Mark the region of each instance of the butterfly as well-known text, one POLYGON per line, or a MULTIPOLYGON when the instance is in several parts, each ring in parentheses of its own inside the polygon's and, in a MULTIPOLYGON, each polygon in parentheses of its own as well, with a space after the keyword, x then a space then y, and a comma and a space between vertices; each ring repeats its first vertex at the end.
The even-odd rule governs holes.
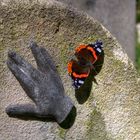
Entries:
POLYGON ((96 42, 86 45, 85 44, 83 45, 78 46, 75 50, 75 55, 77 59, 78 60, 75 60, 73 59, 68 62, 68 72, 70 76, 72 79, 72 85, 73 85, 75 89, 79 89, 84 83, 86 79, 89 75, 90 71, 95 71, 94 75, 97 75, 100 70, 102 63, 100 64, 98 64, 100 59, 100 57, 103 53, 103 45, 102 41, 98 41, 98 39, 96 42), (96 70, 97 68, 97 72, 96 70))

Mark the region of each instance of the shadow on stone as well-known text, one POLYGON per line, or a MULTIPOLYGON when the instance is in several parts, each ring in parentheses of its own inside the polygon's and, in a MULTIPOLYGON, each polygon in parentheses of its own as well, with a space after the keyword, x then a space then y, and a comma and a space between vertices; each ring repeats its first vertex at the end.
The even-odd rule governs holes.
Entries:
POLYGON ((70 112, 63 122, 59 124, 63 129, 67 129, 71 127, 74 123, 75 119, 77 115, 76 108, 74 105, 72 109, 70 112))
POLYGON ((98 56, 98 60, 93 64, 93 77, 97 75, 101 70, 104 62, 104 52, 103 49, 99 57, 98 56))
POLYGON ((98 60, 94 63, 93 67, 93 71, 92 69, 89 75, 86 79, 84 83, 79 89, 75 89, 75 96, 79 104, 81 104, 85 103, 88 99, 90 95, 92 87, 92 83, 94 82, 94 83, 98 84, 98 83, 95 78, 96 75, 101 71, 103 63, 104 63, 104 51, 102 51, 101 55, 100 55, 98 60))

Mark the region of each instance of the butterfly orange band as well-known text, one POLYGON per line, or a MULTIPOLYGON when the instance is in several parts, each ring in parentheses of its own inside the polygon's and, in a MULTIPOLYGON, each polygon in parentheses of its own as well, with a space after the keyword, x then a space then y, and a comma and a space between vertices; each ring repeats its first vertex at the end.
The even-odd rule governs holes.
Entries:
POLYGON ((82 50, 80 49, 86 49, 88 47, 85 45, 81 45, 74 50, 78 53, 80 51, 82 50))
POLYGON ((91 51, 95 59, 96 60, 97 60, 97 56, 96 53, 92 47, 88 46, 87 49, 87 50, 91 51))
POLYGON ((76 74, 76 73, 72 71, 72 67, 73 63, 71 60, 68 64, 68 73, 72 75, 76 78, 85 78, 89 75, 89 71, 88 73, 80 74, 76 74))
POLYGON ((78 53, 79 52, 83 49, 86 49, 92 52, 92 54, 95 59, 94 63, 97 59, 97 57, 96 53, 92 47, 84 45, 79 45, 81 46, 77 47, 75 51, 78 53))
POLYGON ((90 73, 84 74, 77 74, 74 72, 71 74, 76 78, 87 78, 89 74, 90 73))
POLYGON ((68 64, 68 73, 71 74, 72 72, 72 66, 73 62, 71 60, 68 64))

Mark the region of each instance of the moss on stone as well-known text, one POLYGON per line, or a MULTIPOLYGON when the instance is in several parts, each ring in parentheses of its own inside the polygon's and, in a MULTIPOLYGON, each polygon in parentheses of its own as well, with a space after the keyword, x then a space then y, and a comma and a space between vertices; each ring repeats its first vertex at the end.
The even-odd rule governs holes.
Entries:
POLYGON ((106 132, 104 119, 99 111, 98 112, 96 108, 95 107, 90 115, 89 120, 87 123, 87 132, 86 139, 91 140, 110 140, 112 139, 108 139, 107 136, 107 132, 106 132))
POLYGON ((61 139, 65 140, 65 137, 67 130, 63 129, 64 128, 59 128, 59 130, 58 135, 59 135, 61 139))

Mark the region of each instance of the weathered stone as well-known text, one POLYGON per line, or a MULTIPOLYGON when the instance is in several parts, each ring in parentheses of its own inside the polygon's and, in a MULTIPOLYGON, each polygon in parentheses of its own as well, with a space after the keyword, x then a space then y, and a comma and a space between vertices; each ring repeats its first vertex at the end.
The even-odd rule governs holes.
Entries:
POLYGON ((134 66, 124 51, 118 43, 105 28, 94 19, 84 14, 82 14, 60 3, 55 2, 51 0, 46 2, 44 0, 30 1, 24 0, 15 2, 12 0, 8 2, 4 1, 0 6, 0 85, 0 140, 22 140, 20 139, 28 140, 60 140, 64 139, 69 140, 75 139, 76 140, 140 140, 140 77, 136 71, 134 66), (76 105, 77 109, 77 117, 74 125, 68 130, 63 130, 55 123, 32 121, 23 121, 16 119, 9 118, 5 112, 5 108, 10 104, 30 102, 30 101, 26 96, 24 92, 14 77, 8 69, 5 63, 7 56, 7 49, 14 49, 33 64, 35 65, 35 61, 28 47, 27 48, 29 41, 34 39, 39 44, 45 46, 48 51, 52 56, 56 64, 62 78, 66 93, 68 95, 72 98, 76 105), (105 57, 103 67, 100 73, 95 77, 99 85, 93 84, 93 88, 90 97, 86 103, 82 105, 78 104, 74 96, 74 90, 71 85, 71 81, 67 73, 67 63, 71 58, 74 52, 76 46, 82 43, 88 43, 96 40, 101 39, 104 43, 104 49, 105 57))
POLYGON ((87 13, 91 16, 97 19, 101 23, 115 36, 122 46, 126 51, 127 52, 129 57, 134 61, 135 61, 135 17, 136 5, 136 1, 134 0, 106 0, 108 1, 102 0, 56 0, 62 2, 63 2, 74 7, 87 13))

